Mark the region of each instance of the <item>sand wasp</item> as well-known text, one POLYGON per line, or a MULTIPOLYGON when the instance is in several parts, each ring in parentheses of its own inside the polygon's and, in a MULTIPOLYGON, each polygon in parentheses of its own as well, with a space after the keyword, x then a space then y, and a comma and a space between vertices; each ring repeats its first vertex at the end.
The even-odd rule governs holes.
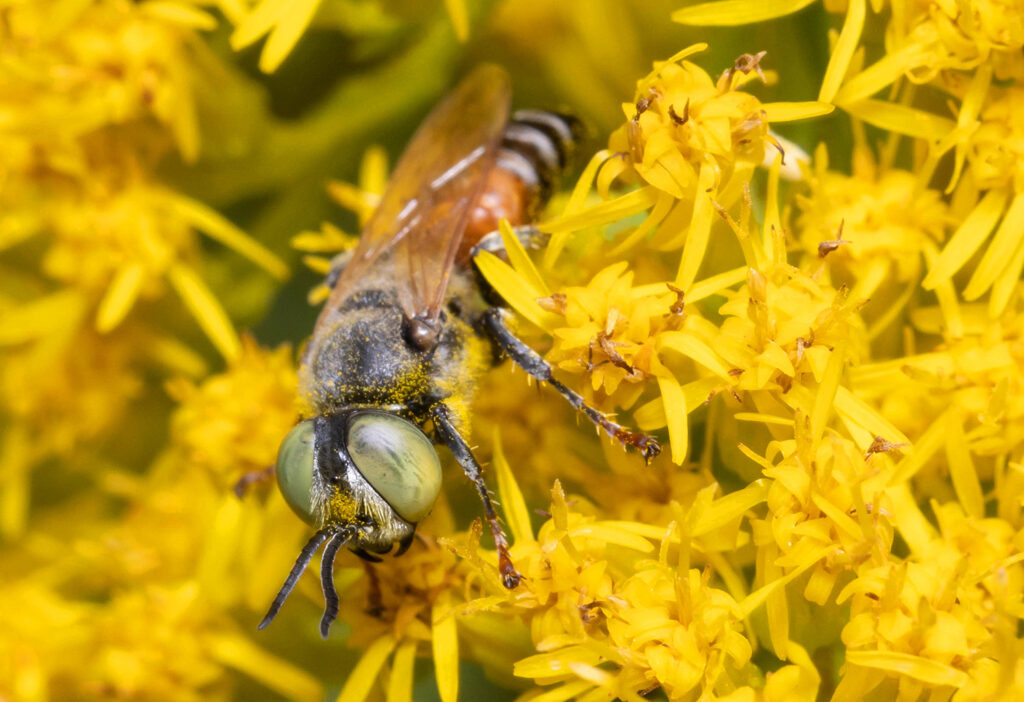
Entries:
POLYGON ((477 490, 496 546, 503 585, 513 590, 520 582, 478 461, 466 441, 475 381, 499 356, 506 356, 533 377, 554 387, 571 405, 615 439, 640 451, 648 460, 661 450, 656 440, 617 425, 554 377, 545 359, 515 336, 500 305, 488 303, 488 293, 474 274, 473 257, 478 250, 500 250, 501 240, 495 233, 500 218, 507 218, 525 241, 535 245, 543 237, 528 223, 549 195, 574 143, 574 121, 554 113, 532 110, 516 111, 509 120, 510 86, 507 74, 495 65, 479 67, 433 110, 411 140, 376 211, 365 225, 355 250, 335 258, 327 281, 332 288, 304 352, 299 373, 300 394, 314 413, 291 430, 281 445, 276 467, 278 485, 293 511, 318 530, 307 543, 259 627, 264 628, 274 618, 317 550, 323 545, 322 583, 326 604, 319 630, 324 637, 340 606, 333 580, 334 557, 343 545, 369 561, 397 546, 396 556, 410 547, 417 523, 429 513, 441 490, 441 465, 433 444, 446 444, 477 490))

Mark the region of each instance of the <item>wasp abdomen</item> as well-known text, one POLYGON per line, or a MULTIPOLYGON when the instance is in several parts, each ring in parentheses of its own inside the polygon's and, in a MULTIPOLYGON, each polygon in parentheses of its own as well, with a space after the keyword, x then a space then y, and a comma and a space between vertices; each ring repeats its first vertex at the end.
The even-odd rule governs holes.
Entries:
POLYGON ((495 166, 489 174, 482 195, 470 217, 461 248, 464 256, 487 234, 496 230, 500 219, 506 218, 514 227, 532 221, 555 189, 559 177, 571 160, 579 131, 579 123, 574 118, 556 113, 538 110, 521 110, 514 113, 505 129, 495 166))

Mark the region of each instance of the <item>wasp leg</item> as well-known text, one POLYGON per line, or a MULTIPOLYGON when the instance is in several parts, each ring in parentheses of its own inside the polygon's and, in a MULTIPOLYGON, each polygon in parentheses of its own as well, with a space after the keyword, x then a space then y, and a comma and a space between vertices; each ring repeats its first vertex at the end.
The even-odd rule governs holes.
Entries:
POLYGON ((380 584, 380 580, 373 563, 364 561, 363 564, 367 577, 367 607, 365 613, 376 618, 380 618, 384 611, 383 598, 380 584))
POLYGON ((466 474, 474 484, 482 501, 485 513, 495 544, 499 560, 499 569, 504 587, 511 590, 517 587, 522 575, 515 570, 508 549, 508 542, 497 516, 486 484, 484 480, 481 467, 467 444, 452 421, 450 409, 442 403, 437 403, 431 410, 431 416, 438 434, 442 441, 447 445, 466 474))
MULTIPOLYGON (((551 235, 541 232, 535 225, 529 224, 513 227, 513 231, 520 242, 527 249, 540 249, 547 245, 551 235)), ((503 257, 505 250, 504 244, 499 231, 495 230, 481 237, 477 244, 470 249, 470 259, 474 258, 483 250, 503 257)))
POLYGON ((274 477, 275 473, 275 467, 271 466, 266 469, 246 472, 240 477, 234 486, 233 490, 235 494, 239 499, 243 498, 251 485, 263 483, 268 481, 274 477))
POLYGON ((538 353, 516 337, 505 321, 505 311, 499 308, 491 308, 482 315, 482 325, 501 350, 517 365, 537 380, 549 383, 578 411, 582 413, 598 427, 625 446, 630 446, 638 450, 648 462, 661 452, 660 444, 653 438, 644 434, 630 431, 614 422, 598 410, 586 404, 584 398, 553 377, 552 368, 538 353))
POLYGON ((324 279, 323 284, 327 289, 332 290, 340 278, 345 267, 351 259, 353 253, 353 249, 348 249, 337 254, 330 260, 330 267, 324 279))

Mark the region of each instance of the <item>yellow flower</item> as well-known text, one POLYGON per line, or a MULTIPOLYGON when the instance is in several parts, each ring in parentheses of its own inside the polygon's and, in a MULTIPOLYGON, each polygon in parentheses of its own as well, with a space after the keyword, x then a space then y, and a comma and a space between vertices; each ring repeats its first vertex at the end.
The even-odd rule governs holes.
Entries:
POLYGON ((847 287, 852 300, 865 302, 864 314, 872 319, 872 330, 880 330, 902 310, 902 302, 913 294, 921 278, 926 256, 932 258, 943 241, 952 218, 939 192, 922 187, 917 177, 908 171, 884 167, 862 148, 854 156, 852 173, 848 175, 829 170, 826 149, 821 144, 816 155, 814 170, 808 181, 809 193, 797 197, 800 213, 795 223, 809 268, 815 267, 814 261, 823 259, 835 287, 847 287), (883 306, 872 303, 874 299, 894 299, 900 302, 883 306))
POLYGON ((172 396, 181 404, 172 420, 173 441, 191 464, 203 467, 218 477, 223 485, 230 486, 247 473, 262 471, 273 465, 280 442, 299 416, 296 394, 297 375, 291 347, 285 345, 273 351, 263 349, 247 336, 242 342, 242 353, 223 373, 206 379, 198 386, 185 379, 179 379, 168 385, 172 396))
MULTIPOLYGON (((342 702, 362 702, 370 693, 378 678, 386 682, 389 698, 411 699, 413 683, 413 664, 417 655, 429 651, 433 658, 438 689, 443 702, 456 702, 459 685, 459 633, 461 618, 456 615, 459 604, 471 586, 466 579, 468 568, 447 549, 440 546, 430 536, 425 536, 401 559, 386 558, 381 564, 366 564, 364 573, 359 577, 360 568, 349 569, 352 584, 342 592, 341 619, 350 625, 349 645, 366 649, 355 669, 349 676, 338 699, 342 702)), ((428 535, 438 524, 449 527, 443 506, 419 531, 428 535)), ((479 529, 472 538, 479 539, 479 529)))
POLYGON ((86 291, 98 331, 107 332, 121 324, 140 298, 153 298, 163 290, 163 278, 171 284, 226 359, 238 354, 238 341, 227 315, 196 270, 199 247, 193 230, 200 230, 257 263, 279 278, 287 275, 285 264, 218 213, 200 203, 162 187, 151 175, 155 163, 173 144, 187 161, 198 157, 199 143, 192 84, 195 67, 189 50, 197 28, 212 29, 213 18, 190 4, 167 2, 138 4, 109 0, 78 7, 66 2, 61 12, 41 4, 17 3, 8 8, 5 84, 0 108, 7 116, 2 140, 9 158, 5 165, 4 213, 0 216, 0 250, 34 235, 46 235, 49 243, 40 268, 56 282, 86 291))
POLYGON ((622 105, 627 121, 609 140, 609 149, 624 154, 624 158, 646 182, 676 198, 697 199, 698 182, 723 189, 737 168, 745 180, 751 169, 764 161, 766 148, 780 148, 768 131, 770 122, 827 114, 832 108, 809 103, 803 106, 763 104, 755 97, 738 89, 752 80, 765 77, 760 66, 764 54, 742 56, 715 81, 703 70, 685 58, 704 49, 707 45, 696 45, 683 50, 667 61, 655 64, 654 70, 638 82, 634 103, 622 105), (710 175, 700 177, 701 168, 711 168, 710 175))
MULTIPOLYGON (((993 671, 983 664, 994 655, 995 661, 1011 652, 994 647, 992 626, 1006 616, 1009 603, 1020 597, 1023 574, 1013 528, 1001 519, 977 520, 966 518, 958 504, 934 504, 942 535, 920 545, 905 563, 892 562, 864 571, 842 591, 839 600, 851 599, 851 617, 843 632, 843 642, 848 646, 846 676, 864 692, 893 676, 897 678, 900 689, 926 689, 963 686, 976 674, 991 680, 993 671)), ((1012 659, 1003 663, 1013 666, 1012 659)))

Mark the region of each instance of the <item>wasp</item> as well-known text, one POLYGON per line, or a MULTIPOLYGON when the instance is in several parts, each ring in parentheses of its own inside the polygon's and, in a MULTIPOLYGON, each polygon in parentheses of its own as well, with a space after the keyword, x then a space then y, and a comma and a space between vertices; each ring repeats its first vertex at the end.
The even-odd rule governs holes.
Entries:
POLYGON ((505 311, 473 270, 473 257, 478 250, 500 250, 497 222, 506 217, 523 239, 534 245, 543 237, 528 223, 547 198, 575 140, 574 124, 568 117, 535 110, 516 111, 509 120, 510 86, 508 75, 495 65, 480 66, 432 111, 410 141, 374 214, 367 221, 354 252, 338 255, 327 278, 331 291, 304 351, 299 369, 299 391, 311 415, 292 429, 281 444, 275 470, 279 488, 295 513, 318 530, 305 546, 259 627, 270 624, 318 549, 324 545, 321 574, 326 606, 319 628, 325 638, 340 606, 333 579, 334 558, 342 546, 371 561, 397 547, 396 556, 410 547, 416 526, 430 511, 441 491, 441 464, 434 444, 446 445, 477 490, 497 550, 501 580, 511 590, 520 582, 478 461, 467 442, 475 378, 504 355, 537 380, 548 383, 601 430, 650 459, 661 451, 655 439, 619 426, 554 377, 549 363, 514 334, 505 311))

